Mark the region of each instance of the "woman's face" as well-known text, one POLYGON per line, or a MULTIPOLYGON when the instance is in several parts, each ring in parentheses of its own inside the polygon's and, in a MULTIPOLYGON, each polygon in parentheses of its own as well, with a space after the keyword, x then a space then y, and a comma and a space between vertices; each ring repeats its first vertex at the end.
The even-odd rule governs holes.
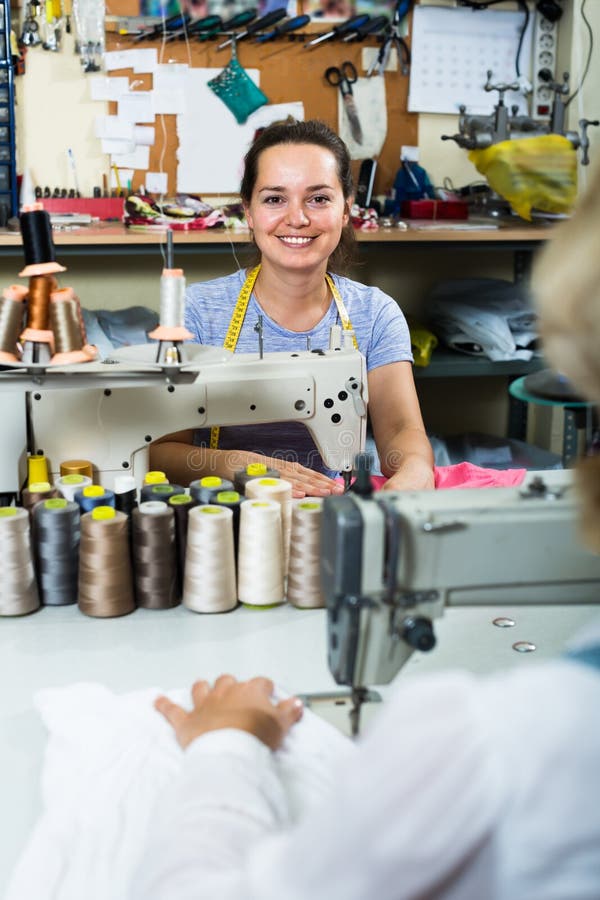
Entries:
POLYGON ((310 269, 325 265, 338 244, 343 226, 349 221, 349 204, 344 198, 334 155, 328 149, 312 144, 283 144, 266 149, 259 157, 257 179, 250 202, 246 207, 246 217, 262 256, 263 264, 270 264, 293 270, 310 269))

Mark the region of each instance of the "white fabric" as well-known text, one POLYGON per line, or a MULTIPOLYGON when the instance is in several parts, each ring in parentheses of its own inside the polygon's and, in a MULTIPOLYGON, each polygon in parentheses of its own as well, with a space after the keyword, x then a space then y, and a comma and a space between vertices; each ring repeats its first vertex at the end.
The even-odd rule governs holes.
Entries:
POLYGON ((450 900, 596 900, 600 895, 600 676, 596 668, 563 660, 481 680, 457 671, 399 682, 368 735, 355 747, 311 714, 292 730, 287 749, 274 755, 249 734, 229 729, 203 736, 181 755, 167 726, 151 707, 156 690, 117 697, 100 686, 84 685, 42 693, 38 705, 50 733, 43 780, 45 811, 21 860, 6 900, 321 900, 393 900, 442 897, 450 900))
MULTIPOLYGON (((131 879, 153 827, 153 808, 159 794, 179 779, 185 757, 175 740, 172 729, 152 707, 159 690, 151 689, 118 695, 99 684, 78 684, 65 688, 42 691, 34 699, 49 734, 42 777, 43 812, 17 864, 5 900, 126 900, 132 896, 131 879)), ((216 732, 211 745, 218 750, 221 741, 228 748, 233 733, 234 754, 227 754, 230 777, 240 776, 237 803, 262 829, 273 820, 282 825, 292 823, 326 795, 337 761, 356 750, 351 741, 316 716, 306 711, 301 724, 288 736, 284 746, 273 758, 265 746, 243 732, 216 732), (260 780, 260 790, 244 787, 243 773, 235 771, 235 755, 241 752, 240 765, 250 763, 260 780), (262 815, 262 791, 267 796, 268 820, 262 815)), ((182 705, 189 706, 189 691, 172 691, 167 695, 182 705)), ((221 776, 216 773, 211 792, 218 791, 221 776)))
POLYGON ((600 790, 598 772, 600 756, 600 676, 596 670, 574 662, 558 662, 481 681, 463 673, 444 673, 411 682, 402 682, 356 753, 340 764, 334 793, 294 827, 283 830, 280 812, 281 792, 272 758, 247 736, 233 731, 201 737, 193 744, 176 787, 161 800, 131 900, 393 900, 442 897, 451 900, 597 900, 600 894, 600 790))

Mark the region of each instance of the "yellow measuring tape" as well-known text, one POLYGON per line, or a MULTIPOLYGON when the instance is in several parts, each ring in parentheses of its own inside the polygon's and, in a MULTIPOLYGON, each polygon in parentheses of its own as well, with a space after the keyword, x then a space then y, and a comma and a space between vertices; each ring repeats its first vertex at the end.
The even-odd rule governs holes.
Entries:
MULTIPOLYGON (((261 267, 259 264, 249 272, 238 296, 223 344, 224 348, 234 353, 239 338, 250 298, 261 267)), ((352 330, 352 324, 340 294, 330 275, 326 273, 325 278, 334 300, 342 326, 344 330, 352 330)), ((212 426, 210 436, 210 449, 218 449, 220 426, 212 426)), ((358 345, 355 334, 353 334, 353 346, 358 350, 358 345)))

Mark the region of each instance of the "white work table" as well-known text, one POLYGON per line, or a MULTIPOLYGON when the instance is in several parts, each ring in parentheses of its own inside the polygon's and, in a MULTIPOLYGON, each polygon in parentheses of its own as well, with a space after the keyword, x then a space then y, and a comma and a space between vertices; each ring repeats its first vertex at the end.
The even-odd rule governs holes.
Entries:
MULTIPOLYGON (((0 666, 0 897, 40 809, 40 777, 46 733, 33 705, 34 694, 41 689, 86 681, 99 682, 119 693, 152 686, 168 689, 188 686, 199 677, 211 679, 226 671, 242 678, 264 673, 288 690, 299 693, 328 691, 336 687, 326 664, 326 615, 324 610, 300 610, 286 605, 276 609, 256 610, 241 608, 224 615, 197 615, 181 607, 165 611, 138 610, 123 618, 99 620, 86 617, 76 607, 44 608, 28 617, 0 620, 1 647, 0 666)), ((414 655, 398 677, 405 680, 417 673, 452 666, 463 666, 478 674, 513 665, 524 666, 559 653, 566 638, 597 614, 597 606, 450 609, 436 625, 439 646, 429 655, 414 655), (528 639, 539 645, 536 652, 522 655, 512 650, 513 642, 528 639), (516 619, 516 627, 500 629, 491 623, 498 614, 516 619)))

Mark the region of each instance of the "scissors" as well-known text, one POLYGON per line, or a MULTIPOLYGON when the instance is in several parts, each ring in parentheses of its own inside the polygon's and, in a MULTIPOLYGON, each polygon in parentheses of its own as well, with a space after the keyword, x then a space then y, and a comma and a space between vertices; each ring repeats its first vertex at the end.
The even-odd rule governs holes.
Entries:
POLYGON ((326 69, 325 73, 325 77, 329 84, 339 88, 348 118, 353 139, 359 144, 362 144, 363 139, 363 135, 353 95, 352 85, 356 82, 358 77, 356 68, 352 62, 348 61, 344 61, 340 67, 333 66, 326 69))

